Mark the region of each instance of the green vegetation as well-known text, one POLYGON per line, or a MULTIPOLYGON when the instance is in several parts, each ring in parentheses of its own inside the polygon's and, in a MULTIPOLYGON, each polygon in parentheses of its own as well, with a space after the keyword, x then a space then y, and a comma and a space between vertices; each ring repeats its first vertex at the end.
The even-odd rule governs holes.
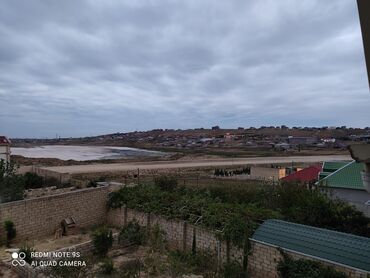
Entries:
POLYGON ((4 223, 4 228, 6 232, 6 246, 9 247, 10 247, 11 241, 15 238, 16 234, 16 230, 14 226, 14 223, 10 220, 6 220, 4 223))
POLYGON ((170 268, 170 273, 173 277, 177 277, 183 274, 191 273, 196 274, 201 274, 205 277, 216 277, 216 273, 218 272, 216 259, 208 252, 198 252, 195 255, 190 252, 183 252, 178 250, 170 252, 168 258, 170 265, 169 270, 170 268))
POLYGON ((226 176, 244 175, 249 175, 250 173, 250 167, 245 167, 241 169, 231 170, 220 169, 216 168, 214 171, 214 176, 222 176, 222 177, 226 176))
POLYGON ((344 273, 337 271, 332 267, 323 265, 322 263, 315 261, 306 260, 302 259, 295 260, 290 256, 282 251, 283 259, 279 263, 278 270, 282 278, 345 278, 347 277, 344 273))
POLYGON ((44 183, 44 182, 43 178, 35 173, 27 172, 24 176, 25 185, 25 189, 30 189, 39 188, 43 187, 44 183))
POLYGON ((262 185, 255 186, 213 187, 201 189, 178 187, 172 190, 162 190, 159 186, 148 184, 125 188, 111 194, 108 203, 109 207, 116 208, 125 205, 129 208, 165 216, 169 218, 175 218, 185 220, 191 223, 201 225, 217 232, 221 239, 227 240, 240 247, 244 246, 243 238, 257 227, 260 222, 266 219, 276 218, 303 224, 315 226, 365 236, 370 236, 370 219, 364 216, 362 212, 358 211, 352 206, 342 201, 332 200, 324 193, 319 190, 311 190, 296 184, 262 185))
POLYGON ((145 229, 139 225, 137 221, 132 221, 125 225, 120 231, 118 240, 121 245, 141 245, 145 243, 146 237, 145 233, 145 229))
POLYGON ((113 238, 112 231, 107 228, 108 227, 103 226, 98 228, 94 231, 92 235, 94 247, 94 253, 100 257, 102 257, 106 256, 106 255, 113 244, 113 238))
POLYGON ((155 185, 159 187, 161 189, 165 191, 172 191, 176 188, 178 184, 177 183, 177 179, 173 177, 161 176, 154 179, 154 181, 155 185))
POLYGON ((113 260, 111 258, 107 258, 103 260, 103 261, 100 265, 100 270, 102 274, 106 275, 110 275, 115 271, 113 263, 113 260))
POLYGON ((24 180, 22 176, 16 174, 18 166, 13 163, 5 162, 4 160, 0 160, 0 203, 10 202, 23 199, 23 194, 25 183, 24 185, 24 180))

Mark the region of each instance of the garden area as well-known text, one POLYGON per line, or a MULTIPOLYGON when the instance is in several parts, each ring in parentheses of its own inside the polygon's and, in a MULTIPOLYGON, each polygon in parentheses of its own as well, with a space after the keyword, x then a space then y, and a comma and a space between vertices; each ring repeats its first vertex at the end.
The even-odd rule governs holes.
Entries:
MULTIPOLYGON (((250 250, 250 244, 248 239, 262 222, 267 219, 280 219, 292 222, 363 236, 370 237, 370 219, 354 207, 343 201, 330 199, 323 189, 310 189, 305 186, 293 183, 267 184, 258 183, 246 185, 199 187, 191 187, 178 184, 176 178, 165 176, 155 178, 154 183, 142 184, 135 187, 123 188, 116 192, 110 194, 108 205, 112 209, 125 207, 139 211, 163 216, 168 219, 176 219, 183 220, 194 225, 198 225, 214 232, 220 240, 228 242, 244 250, 244 261, 240 264, 231 261, 230 263, 242 268, 240 273, 247 272, 247 261, 250 250)), ((336 272, 333 268, 324 266, 319 263, 302 260, 296 261, 287 257, 280 265, 279 270, 283 278, 294 277, 346 277, 343 273, 336 272), (297 272, 298 268, 302 268, 301 272, 297 272), (293 273, 300 273, 297 276, 293 273)))

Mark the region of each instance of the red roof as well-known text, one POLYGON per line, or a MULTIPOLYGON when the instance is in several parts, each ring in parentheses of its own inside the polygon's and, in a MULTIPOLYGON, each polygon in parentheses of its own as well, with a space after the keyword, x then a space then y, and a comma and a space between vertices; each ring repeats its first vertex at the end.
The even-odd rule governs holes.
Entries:
POLYGON ((0 145, 9 145, 11 143, 9 139, 8 138, 4 136, 0 136, 0 145))
POLYGON ((313 165, 309 167, 308 167, 289 175, 281 179, 281 180, 286 181, 293 181, 308 182, 318 180, 318 176, 321 171, 321 165, 313 165))

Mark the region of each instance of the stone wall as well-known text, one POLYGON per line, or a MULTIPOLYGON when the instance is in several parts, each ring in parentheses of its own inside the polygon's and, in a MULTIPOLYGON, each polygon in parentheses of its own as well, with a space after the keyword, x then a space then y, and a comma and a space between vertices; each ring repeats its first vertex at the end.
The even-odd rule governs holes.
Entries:
POLYGON ((57 228, 60 227, 60 222, 65 218, 70 217, 74 218, 78 227, 82 228, 105 223, 107 215, 106 201, 111 188, 104 186, 105 187, 90 188, 49 196, 0 204, 0 233, 4 241, 4 232, 2 223, 8 219, 14 222, 17 233, 15 241, 18 242, 40 238, 47 236, 52 236, 57 228))
MULTIPOLYGON (((282 260, 282 256, 279 250, 275 247, 257 242, 252 241, 251 244, 252 249, 248 261, 248 268, 252 277, 257 278, 279 278, 277 270, 278 263, 282 260)), ((368 278, 367 274, 364 272, 340 265, 335 264, 322 261, 318 259, 316 260, 320 262, 333 267, 337 270, 345 273, 351 278, 368 278)), ((299 254, 291 252, 285 251, 286 253, 290 255, 295 259, 299 259, 314 260, 313 258, 309 257, 299 254)))
POLYGON ((108 224, 114 226, 120 227, 133 220, 136 220, 142 226, 152 227, 157 224, 165 233, 165 238, 173 248, 184 250, 191 250, 193 242, 193 238, 195 233, 196 245, 199 250, 208 250, 218 256, 220 264, 227 261, 227 256, 229 255, 230 260, 235 260, 242 263, 243 259, 243 250, 232 245, 222 241, 218 240, 214 232, 199 226, 189 224, 184 221, 173 219, 167 219, 163 217, 126 208, 109 210, 108 215, 108 224))

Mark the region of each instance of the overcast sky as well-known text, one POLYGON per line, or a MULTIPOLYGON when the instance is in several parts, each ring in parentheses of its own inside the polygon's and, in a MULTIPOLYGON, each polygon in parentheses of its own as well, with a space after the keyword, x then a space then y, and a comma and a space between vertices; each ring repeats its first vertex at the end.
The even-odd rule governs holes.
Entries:
POLYGON ((86 1, 61 1, 1 0, 0 5, 0 133, 13 137, 35 137, 80 136, 160 128, 184 128, 209 127, 216 124, 225 127, 272 125, 305 126, 370 126, 370 98, 356 0, 319 1, 309 0, 294 0, 216 1, 212 0, 160 1, 120 1, 116 0, 86 1))

